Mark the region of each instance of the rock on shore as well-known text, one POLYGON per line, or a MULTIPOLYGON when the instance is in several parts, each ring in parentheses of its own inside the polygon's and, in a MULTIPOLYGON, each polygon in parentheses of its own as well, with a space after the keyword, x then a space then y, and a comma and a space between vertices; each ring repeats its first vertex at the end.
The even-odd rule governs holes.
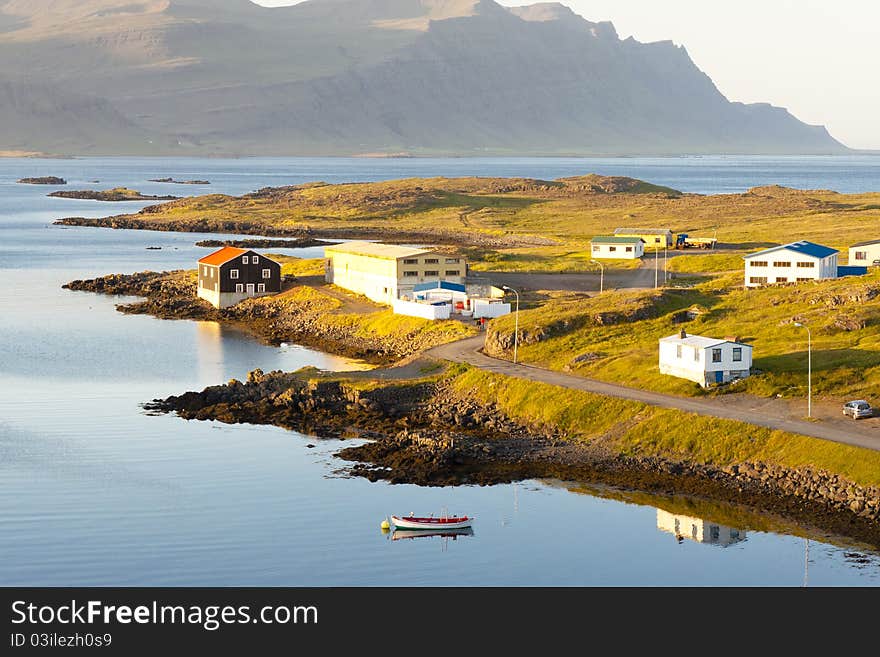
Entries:
POLYGON ((860 486, 831 473, 805 468, 789 468, 761 463, 746 463, 722 468, 661 458, 621 455, 600 447, 571 440, 552 429, 523 426, 492 405, 483 406, 454 392, 440 381, 398 382, 378 386, 320 375, 315 369, 291 373, 253 371, 245 382, 236 381, 146 404, 152 412, 177 412, 182 418, 237 423, 271 424, 319 436, 368 438, 369 442, 341 450, 337 456, 355 462, 349 472, 369 479, 424 485, 489 484, 540 477, 599 482, 636 490, 694 495, 731 501, 777 512, 802 522, 880 546, 880 489, 860 486))
POLYGON ((101 191, 89 190, 56 191, 47 195, 53 197, 113 202, 128 201, 161 200, 176 200, 181 197, 166 195, 167 196, 144 195, 137 191, 126 188, 116 188, 101 191))
POLYGON ((150 178, 149 182, 163 183, 173 184, 190 185, 207 185, 211 184, 210 181, 204 180, 176 180, 170 177, 165 178, 151 179, 150 178))
POLYGON ((44 177, 32 177, 19 179, 17 182, 23 184, 48 185, 66 185, 67 181, 63 178, 52 176, 48 176, 44 177))

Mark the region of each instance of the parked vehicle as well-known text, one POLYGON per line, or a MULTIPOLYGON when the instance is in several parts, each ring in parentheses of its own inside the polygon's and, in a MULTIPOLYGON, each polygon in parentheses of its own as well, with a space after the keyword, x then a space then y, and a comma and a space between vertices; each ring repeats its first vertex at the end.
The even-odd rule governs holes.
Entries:
POLYGON ((845 416, 849 416, 856 419, 871 417, 875 414, 871 406, 865 400, 855 400, 846 403, 843 407, 843 413, 845 416))

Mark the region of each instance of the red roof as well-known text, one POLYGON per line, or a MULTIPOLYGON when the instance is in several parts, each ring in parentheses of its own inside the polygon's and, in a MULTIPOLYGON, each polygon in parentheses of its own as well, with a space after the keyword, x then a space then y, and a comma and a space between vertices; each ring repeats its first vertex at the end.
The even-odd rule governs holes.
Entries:
POLYGON ((202 264, 213 265, 221 265, 231 260, 248 252, 248 249, 244 249, 228 246, 222 248, 199 260, 198 262, 202 264))

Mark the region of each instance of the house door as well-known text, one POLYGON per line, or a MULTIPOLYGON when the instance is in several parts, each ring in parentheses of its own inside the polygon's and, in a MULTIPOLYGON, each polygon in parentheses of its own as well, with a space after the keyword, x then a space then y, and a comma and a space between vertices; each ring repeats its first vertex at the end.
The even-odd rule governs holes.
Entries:
POLYGON ((715 374, 715 383, 719 384, 723 383, 723 371, 716 371, 715 374))
POLYGON ((246 289, 248 295, 254 295, 255 293, 255 284, 247 284, 246 289))

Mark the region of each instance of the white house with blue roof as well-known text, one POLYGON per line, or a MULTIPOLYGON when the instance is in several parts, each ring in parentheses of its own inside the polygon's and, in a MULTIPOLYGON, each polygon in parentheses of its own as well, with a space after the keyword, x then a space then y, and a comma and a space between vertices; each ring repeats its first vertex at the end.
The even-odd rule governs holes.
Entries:
POLYGON ((803 240, 767 249, 745 256, 745 287, 752 288, 777 284, 793 283, 834 278, 838 278, 838 250, 803 240))

